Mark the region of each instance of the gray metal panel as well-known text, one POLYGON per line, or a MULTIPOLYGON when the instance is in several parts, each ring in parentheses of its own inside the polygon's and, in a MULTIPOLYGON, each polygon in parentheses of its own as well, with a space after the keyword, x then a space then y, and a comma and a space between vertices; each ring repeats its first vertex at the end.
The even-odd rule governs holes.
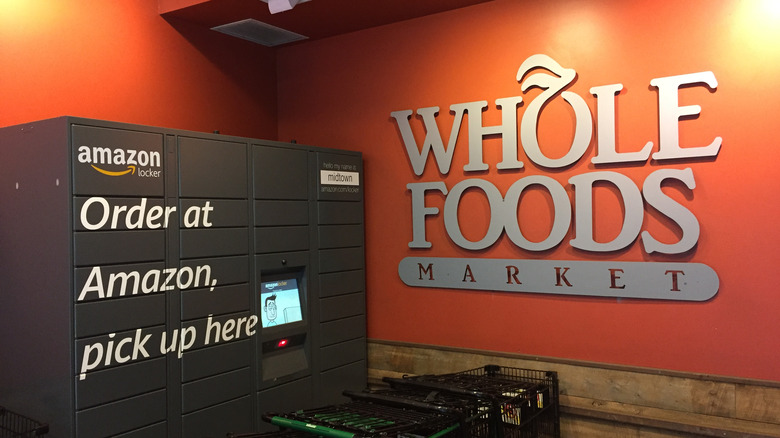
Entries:
POLYGON ((36 418, 46 418, 52 429, 69 436, 74 434, 73 398, 71 392, 73 374, 72 369, 71 306, 73 299, 70 293, 71 249, 70 147, 67 141, 70 130, 66 117, 0 129, 0 227, 2 235, 0 239, 0 277, 2 284, 0 295, 0 332, 0 350, 3 354, 0 377, 0 404, 36 418), (41 346, 46 346, 43 356, 41 346))
POLYGON ((74 233, 74 265, 79 266, 90 266, 99 265, 156 261, 162 259, 165 253, 165 230, 133 230, 131 231, 104 231, 78 232, 74 233))
POLYGON ((250 361, 252 349, 252 343, 249 339, 241 341, 221 344, 193 351, 185 352, 181 360, 182 378, 183 383, 209 376, 245 367, 250 365, 250 361))
POLYGON ((265 254, 255 256, 256 268, 256 280, 258 283, 261 281, 260 276, 262 270, 274 270, 297 267, 308 266, 309 262, 309 252, 288 252, 284 253, 265 254))
POLYGON ((216 287, 212 291, 208 288, 187 290, 181 292, 181 320, 187 320, 197 318, 204 318, 211 314, 217 315, 227 313, 231 313, 249 310, 251 293, 248 282, 242 284, 238 284, 216 287))
POLYGON ((319 247, 324 249, 362 246, 364 243, 363 224, 357 224, 355 225, 331 225, 319 226, 319 247))
POLYGON ((270 381, 276 382, 280 379, 296 374, 305 373, 310 375, 311 360, 306 345, 290 348, 270 354, 264 355, 260 369, 264 383, 270 381))
POLYGON ((281 412, 290 412, 302 409, 312 408, 319 405, 314 393, 315 391, 312 385, 312 378, 307 377, 270 388, 259 392, 257 396, 258 414, 260 416, 270 411, 281 412))
POLYGON ((319 390, 320 398, 319 403, 323 405, 337 404, 345 402, 346 398, 340 395, 345 390, 359 391, 365 389, 367 385, 367 368, 366 361, 359 361, 327 371, 323 371, 320 376, 320 386, 319 390))
POLYGON ((165 292, 152 295, 78 303, 75 307, 75 335, 79 338, 114 332, 119 332, 138 328, 164 324, 166 320, 166 299, 165 292))
POLYGON ((75 361, 74 365, 78 378, 82 368, 82 364, 94 362, 94 368, 85 370, 85 379, 89 379, 92 374, 100 370, 118 366, 123 366, 149 359, 153 359, 162 355, 160 348, 162 336, 165 331, 165 326, 157 326, 153 327, 146 327, 128 331, 103 335, 75 340, 75 361), (107 366, 104 360, 96 360, 99 353, 91 350, 87 350, 86 347, 100 343, 105 347, 109 342, 113 342, 114 352, 107 366), (120 364, 115 361, 118 356, 126 361, 120 364), (83 361, 84 352, 88 352, 88 361, 83 361), (132 359, 132 354, 136 354, 136 359, 132 359))
POLYGON ((127 198, 101 197, 74 197, 73 222, 75 231, 82 231, 87 230, 86 225, 93 229, 100 226, 99 230, 158 229, 166 229, 167 221, 175 221, 179 213, 173 210, 166 211, 163 198, 145 198, 139 197, 127 198))
POLYGON ((352 294, 320 299, 320 321, 325 322, 352 316, 364 315, 366 310, 365 299, 365 294, 361 292, 352 294))
POLYGON ((76 430, 79 438, 101 438, 132 430, 166 420, 166 390, 161 390, 139 396, 124 399, 120 401, 76 412, 76 430))
POLYGON ((248 189, 247 184, 247 145, 242 143, 179 136, 179 173, 180 187, 179 192, 181 197, 219 198, 246 198, 248 189))
POLYGON ((90 126, 72 125, 73 195, 97 195, 160 196, 164 195, 164 168, 163 134, 132 130, 90 126), (110 174, 110 172, 127 173, 121 174, 110 174), (148 163, 145 157, 150 159, 148 163))
POLYGON ((247 254, 249 249, 249 230, 246 228, 219 228, 215 229, 184 229, 180 231, 181 241, 181 249, 180 258, 211 257, 247 254))
POLYGON ((182 412, 185 414, 230 400, 244 396, 249 394, 251 390, 251 373, 249 367, 238 370, 183 384, 182 387, 182 412))
POLYGON ((317 203, 318 219, 318 223, 322 225, 335 224, 359 224, 363 223, 363 204, 358 202, 333 201, 325 202, 322 201, 317 203))
POLYGON ((168 426, 167 422, 162 422, 153 425, 141 428, 131 432, 116 435, 112 438, 168 438, 168 426))
POLYGON ((75 377, 76 399, 76 409, 83 409, 115 401, 121 399, 165 388, 166 384, 166 363, 164 358, 156 359, 132 363, 118 367, 95 372, 90 374, 83 380, 75 377))
POLYGON ((83 294, 82 302, 86 302, 101 299, 100 294, 95 287, 101 281, 104 298, 114 298, 122 296, 142 295, 143 291, 142 280, 149 271, 162 271, 165 267, 164 261, 149 263, 78 268, 74 270, 75 286, 74 295, 74 302, 83 294), (96 276, 99 271, 100 279, 96 276))
POLYGON ((304 200, 308 199, 308 152, 304 150, 264 146, 254 146, 254 198, 259 199, 283 199, 290 200, 299 199, 304 200))
POLYGON ((236 431, 251 431, 253 427, 252 399, 248 396, 239 399, 218 405, 182 416, 182 437, 224 437, 228 433, 236 431))
POLYGON ((200 348, 207 348, 211 346, 240 341, 253 337, 259 327, 259 323, 251 327, 249 323, 251 314, 248 312, 228 314, 212 316, 210 321, 206 318, 188 321, 187 326, 194 327, 195 331, 198 335, 196 343, 190 348, 193 351, 200 348))
POLYGON ((322 274, 319 275, 320 289, 320 298, 322 298, 356 292, 363 292, 365 288, 365 272, 362 268, 357 270, 344 271, 322 274))
POLYGON ((177 136, 172 132, 165 132, 165 148, 166 158, 165 169, 166 173, 165 178, 165 191, 168 199, 175 202, 175 198, 178 193, 178 184, 179 180, 178 176, 178 151, 177 136))
POLYGON ((366 338, 360 338, 324 347, 320 351, 320 362, 322 370, 327 370, 354 362, 365 360, 367 352, 366 338))
POLYGON ((204 270, 207 265, 210 272, 210 278, 216 280, 218 285, 223 285, 241 283, 246 282, 249 277, 249 257, 245 255, 243 256, 235 256, 187 260, 181 262, 181 267, 188 267, 196 271, 199 266, 204 270))
POLYGON ((181 229, 188 228, 192 228, 194 225, 199 228, 246 227, 249 221, 248 204, 247 200, 203 199, 181 199, 178 214, 181 229))
POLYGON ((356 248, 319 250, 320 273, 324 273, 358 269, 364 269, 363 247, 356 248))
POLYGON ((255 226, 294 225, 307 225, 309 222, 309 205, 308 201, 288 201, 276 200, 272 201, 264 200, 258 200, 254 202, 255 216, 255 226))
POLYGON ((300 251, 309 249, 309 226, 291 226, 289 227, 273 227, 255 228, 255 247, 257 253, 274 253, 294 251, 300 251))
POLYGON ((320 332, 321 346, 326 346, 362 337, 366 334, 366 317, 362 315, 328 322, 320 323, 320 332))
POLYGON ((72 393, 72 368, 71 307, 73 299, 69 292, 70 286, 72 232, 70 209, 70 149, 67 141, 70 129, 66 117, 0 129, 0 221, 2 232, 0 247, 0 277, 2 284, 0 295, 0 350, 2 354, 0 380, 0 404, 36 418, 46 418, 52 429, 69 436, 75 434, 72 393), (40 349, 45 345, 45 355, 40 349))

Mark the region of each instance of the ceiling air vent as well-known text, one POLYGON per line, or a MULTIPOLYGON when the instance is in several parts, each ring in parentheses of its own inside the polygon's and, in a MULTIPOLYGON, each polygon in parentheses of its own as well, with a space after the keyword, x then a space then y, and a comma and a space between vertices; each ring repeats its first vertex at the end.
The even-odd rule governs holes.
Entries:
POLYGON ((213 30, 269 47, 272 47, 300 40, 307 39, 308 37, 253 19, 246 19, 222 25, 211 28, 213 30))

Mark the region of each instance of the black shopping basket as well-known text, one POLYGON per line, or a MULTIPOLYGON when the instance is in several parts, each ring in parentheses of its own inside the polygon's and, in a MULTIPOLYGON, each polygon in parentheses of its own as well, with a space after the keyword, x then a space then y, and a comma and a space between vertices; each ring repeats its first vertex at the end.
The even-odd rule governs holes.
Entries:
POLYGON ((428 411, 437 410, 443 413, 451 413, 457 416, 460 427, 453 431, 452 437, 464 437, 485 436, 488 426, 490 406, 488 402, 474 398, 435 390, 411 388, 401 389, 382 389, 366 390, 361 392, 349 391, 344 391, 344 395, 354 400, 362 400, 374 403, 428 411))
POLYGON ((554 372, 488 365, 483 367, 451 374, 427 375, 400 378, 384 378, 394 388, 422 388, 472 397, 490 402, 490 428, 487 436, 494 438, 510 437, 514 438, 547 437, 556 438, 560 436, 558 405, 558 388, 557 373, 554 372))
POLYGON ((49 430, 48 425, 41 423, 30 418, 10 411, 3 407, 0 407, 0 438, 33 437, 42 436, 47 434, 49 430))
POLYGON ((387 437, 420 437, 437 438, 448 434, 460 428, 459 418, 456 414, 445 409, 425 410, 355 400, 343 404, 286 413, 267 413, 263 416, 264 420, 281 428, 307 432, 313 435, 330 438, 364 438, 387 437))

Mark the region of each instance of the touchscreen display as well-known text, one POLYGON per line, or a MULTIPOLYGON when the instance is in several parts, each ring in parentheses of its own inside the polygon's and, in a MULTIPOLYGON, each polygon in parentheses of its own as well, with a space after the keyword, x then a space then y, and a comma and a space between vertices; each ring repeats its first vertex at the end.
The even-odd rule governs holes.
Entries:
POLYGON ((297 281, 295 278, 275 280, 261 283, 261 289, 260 293, 261 303, 261 319, 262 327, 272 327, 302 321, 303 317, 301 309, 301 301, 297 281))

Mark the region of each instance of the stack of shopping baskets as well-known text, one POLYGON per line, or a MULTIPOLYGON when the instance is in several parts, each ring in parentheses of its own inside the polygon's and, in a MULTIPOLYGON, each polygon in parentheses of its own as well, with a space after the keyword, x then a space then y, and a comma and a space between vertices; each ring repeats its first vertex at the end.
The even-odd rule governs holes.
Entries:
POLYGON ((1 406, 0 407, 0 438, 34 437, 43 436, 48 433, 49 429, 47 424, 41 423, 23 415, 11 411, 1 406))
POLYGON ((235 437, 308 438, 316 436, 332 438, 440 438, 560 438, 557 373, 552 372, 488 365, 484 367, 451 374, 426 375, 384 379, 389 388, 359 392, 344 391, 350 401, 343 404, 285 413, 265 413, 264 420, 278 427, 278 431, 262 434, 228 435, 235 437))

